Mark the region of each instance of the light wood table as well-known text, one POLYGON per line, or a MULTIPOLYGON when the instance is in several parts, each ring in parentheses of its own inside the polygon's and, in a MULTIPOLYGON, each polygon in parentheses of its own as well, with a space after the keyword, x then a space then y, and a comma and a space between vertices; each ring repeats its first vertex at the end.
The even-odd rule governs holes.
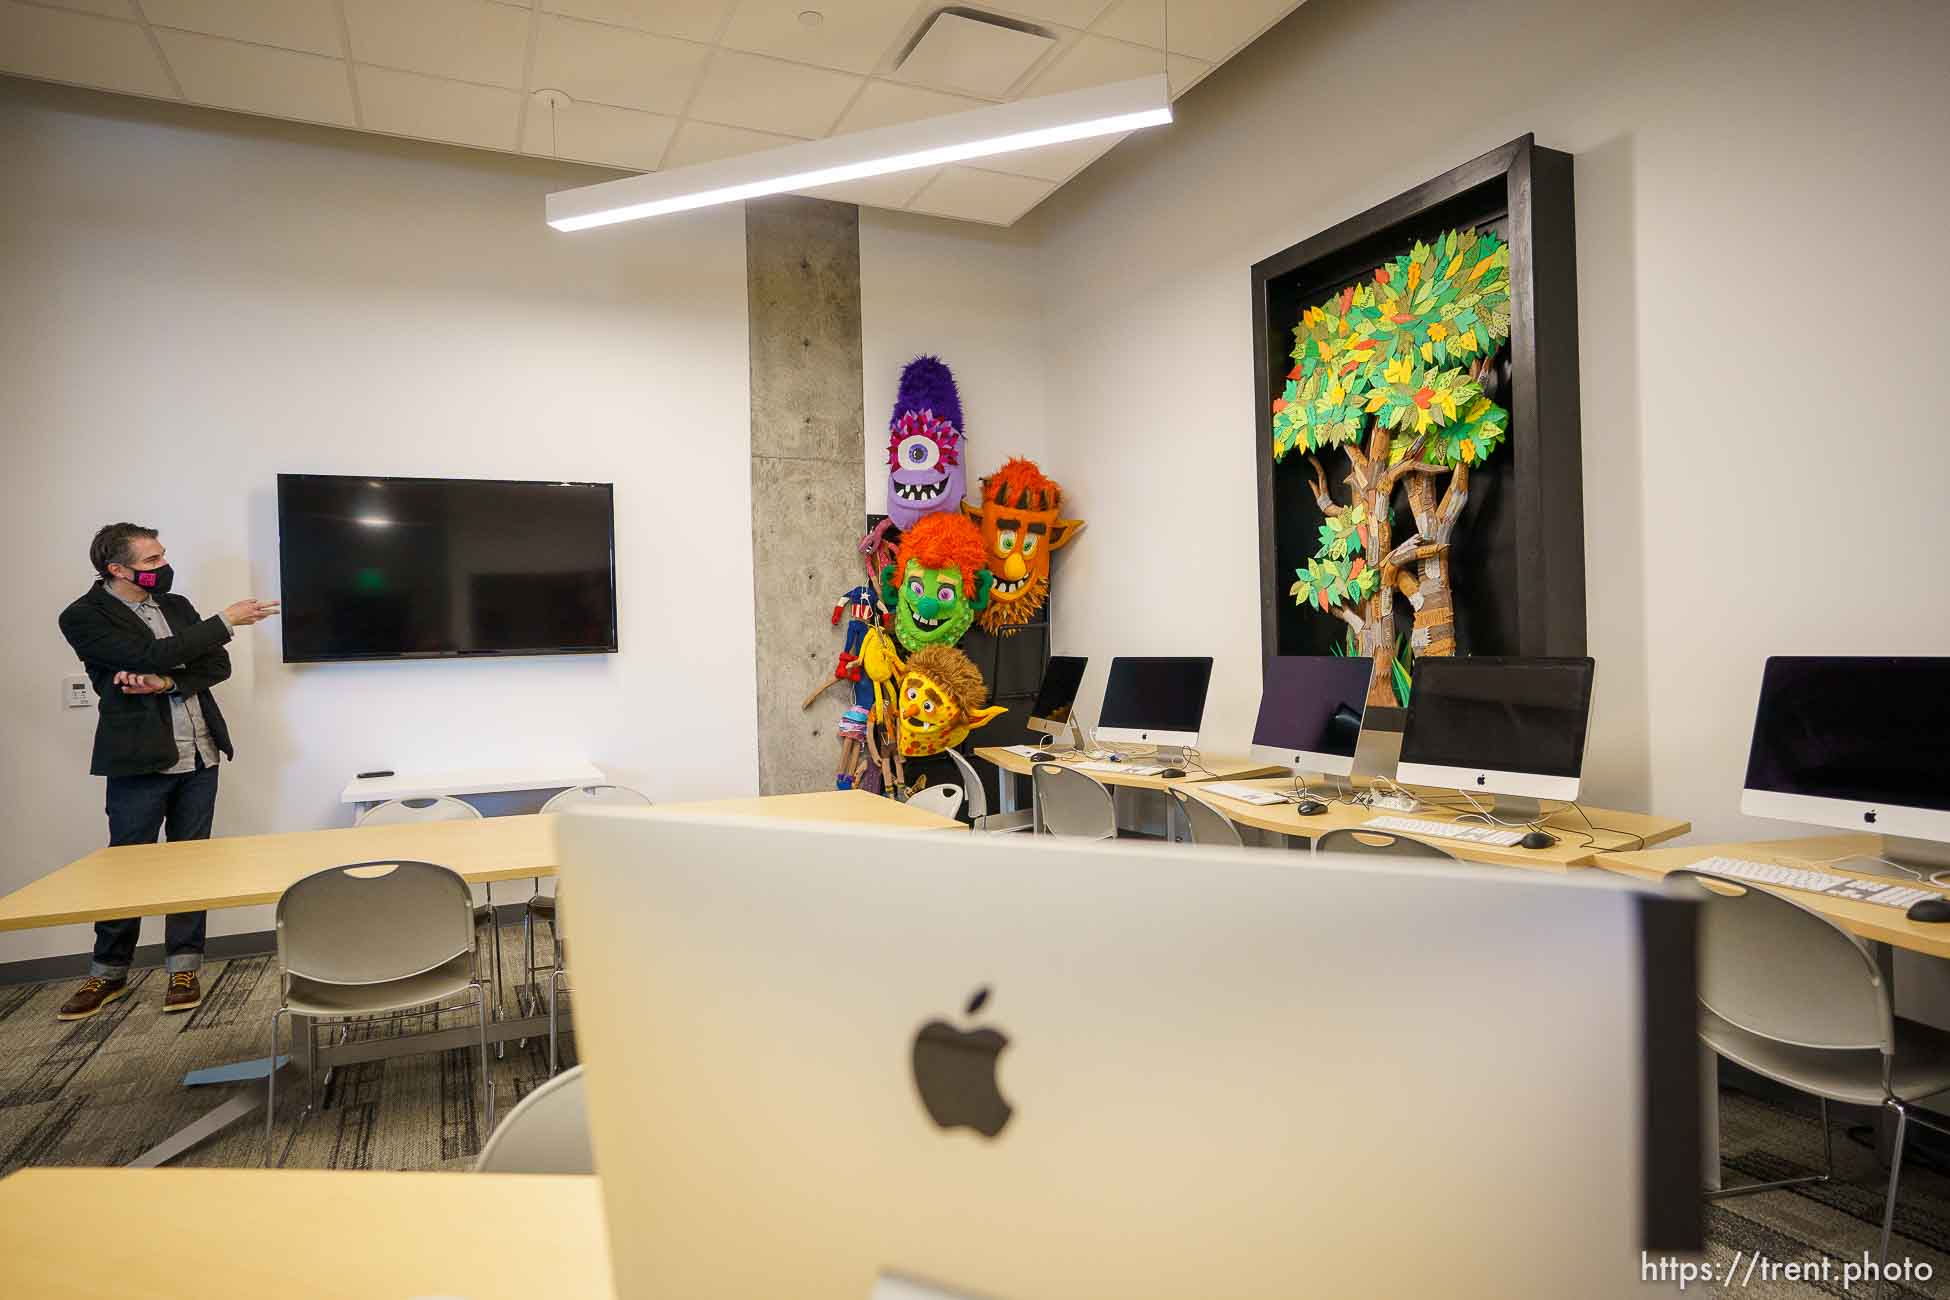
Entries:
MULTIPOLYGON (((1815 837, 1672 847, 1647 851, 1604 855, 1599 864, 1607 869, 1638 877, 1655 879, 1715 856, 1801 868, 1810 868, 1841 875, 1869 875, 1849 870, 1836 860, 1851 856, 1872 856, 1882 853, 1880 837, 1866 834, 1842 833, 1815 837)), ((1781 887, 1784 894, 1829 918, 1861 938, 1939 958, 1950 958, 1950 924, 1913 922, 1906 918, 1905 910, 1781 887)), ((1891 881, 1926 888, 1940 888, 1922 880, 1891 881)))
MULTIPOLYGON (((1188 774, 1183 778, 1167 778, 1113 769, 1087 768, 1085 774, 1109 787, 1163 792, 1179 786, 1191 786, 1214 780, 1235 780, 1281 772, 1280 767, 1249 758, 1201 755, 1196 763, 1179 763, 1188 774)), ((1020 806, 1012 776, 1031 776, 1035 764, 1027 757, 1004 746, 978 747, 973 754, 995 765, 1001 773, 999 784, 1001 811, 1005 815, 1017 812, 1020 806)), ((1176 801, 1168 796, 1165 800, 1167 837, 1175 840, 1181 814, 1176 801)), ((1074 766, 1093 761, 1057 746, 1047 751, 1060 756, 1049 760, 1063 766, 1074 766)), ((1157 765, 1151 758, 1133 758, 1131 766, 1157 765)), ((1033 823, 1040 829, 1040 816, 1033 823)))
MULTIPOLYGON (((1187 777, 1170 779, 1115 770, 1089 769, 1088 774, 1108 786, 1162 791, 1180 785, 1187 785, 1214 780, 1239 780, 1281 772, 1278 766, 1250 758, 1202 755, 1196 764, 1181 764, 1187 772, 1187 777)), ((1003 771, 1017 775, 1031 775, 1034 765, 1030 759, 1005 747, 979 747, 974 752, 975 756, 990 762, 1003 771)), ((1073 755, 1051 759, 1060 765, 1073 766, 1086 761, 1073 755)), ((1131 766, 1156 765, 1149 757, 1131 759, 1131 766)), ((1057 748, 1046 752, 1061 753, 1057 748)))
MULTIPOLYGON (((138 916, 275 903, 287 887, 320 869, 362 861, 419 860, 447 865, 473 884, 554 876, 558 862, 553 815, 529 814, 468 821, 363 826, 98 849, 0 899, 0 931, 138 916)), ((962 823, 862 791, 828 791, 805 794, 652 805, 646 812, 748 816, 919 829, 967 829, 962 823)))
MULTIPOLYGON (((1591 866, 1618 856, 1613 850, 1658 844, 1690 832, 1691 823, 1618 810, 1585 808, 1590 824, 1573 809, 1566 808, 1543 818, 1541 824, 1557 838, 1557 844, 1545 849, 1494 846, 1431 836, 1422 838, 1468 861, 1557 872, 1591 866)), ((1257 805, 1195 788, 1190 791, 1239 825, 1310 841, 1333 829, 1359 829, 1375 817, 1397 816, 1470 825, 1460 813, 1428 805, 1412 813, 1395 813, 1325 798, 1327 812, 1302 817, 1292 804, 1257 805)), ((1292 789, 1292 777, 1249 782, 1258 787, 1283 791, 1292 789)), ((1427 791, 1429 795, 1454 801, 1454 791, 1427 791)))
POLYGON ((486 1300, 614 1296, 603 1206, 596 1177, 412 1172, 34 1168, 0 1179, 0 1272, 7 1295, 52 1300, 104 1297, 257 1296, 286 1298, 451 1297, 486 1300))
MULTIPOLYGON (((529 814, 458 822, 402 823, 99 849, 0 899, 0 931, 135 916, 275 903, 287 888, 316 871, 357 862, 411 860, 439 862, 476 884, 554 876, 559 860, 553 814, 529 814)), ((642 816, 745 816, 926 831, 966 828, 961 822, 861 791, 824 791, 806 794, 653 805, 642 809, 642 816)), ((320 1068, 473 1044, 478 1032, 472 1025, 408 1037, 374 1039, 313 1049, 307 1025, 294 1015, 291 1040, 304 1074, 318 1078, 320 1068)), ((263 1094, 247 1089, 136 1158, 138 1167, 162 1165, 260 1107, 263 1094)), ((259 1078, 288 1064, 282 1055, 190 1071, 185 1085, 237 1083, 259 1078)), ((490 1042, 546 1036, 549 1018, 540 1012, 502 1016, 502 989, 497 986, 490 1042)))

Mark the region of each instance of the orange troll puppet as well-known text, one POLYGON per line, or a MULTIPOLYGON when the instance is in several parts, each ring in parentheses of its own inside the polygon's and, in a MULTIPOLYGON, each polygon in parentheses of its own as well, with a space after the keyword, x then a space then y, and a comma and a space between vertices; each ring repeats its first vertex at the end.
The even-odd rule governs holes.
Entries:
POLYGON ((1061 519, 1062 489, 1032 461, 1019 457, 1008 460, 998 472, 982 479, 982 504, 979 508, 963 503, 962 510, 980 527, 990 571, 994 574, 989 604, 978 613, 981 627, 993 635, 1009 635, 1032 620, 1043 607, 1050 587, 1050 554, 1070 542, 1084 527, 1083 520, 1061 519))

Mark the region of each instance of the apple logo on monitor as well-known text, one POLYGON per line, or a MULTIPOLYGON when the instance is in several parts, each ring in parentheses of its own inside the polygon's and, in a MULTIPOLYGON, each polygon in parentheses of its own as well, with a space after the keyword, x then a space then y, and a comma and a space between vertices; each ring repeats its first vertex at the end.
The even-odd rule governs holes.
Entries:
POLYGON ((1487 781, 1486 774, 1479 774, 1475 782, 1480 786, 1486 785, 1487 781))
MULTIPOLYGON (((997 1075, 1000 1054, 1010 1040, 992 1027, 964 1031, 938 1018, 923 1025, 914 1036, 911 1055, 914 1085, 932 1121, 943 1130, 965 1127, 993 1140, 1010 1120, 1014 1109, 1000 1092, 997 1075)), ((969 998, 964 1014, 974 1016, 988 1000, 989 989, 983 986, 969 998)))
POLYGON ((1874 825, 1877 821, 1877 812, 1871 809, 1864 812, 1864 822, 1874 825))

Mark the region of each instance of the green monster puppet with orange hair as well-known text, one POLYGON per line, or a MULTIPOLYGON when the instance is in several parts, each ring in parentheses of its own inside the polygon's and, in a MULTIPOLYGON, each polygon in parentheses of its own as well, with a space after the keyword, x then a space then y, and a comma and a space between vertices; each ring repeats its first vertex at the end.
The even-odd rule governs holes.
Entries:
POLYGON ((894 632, 901 645, 912 653, 928 646, 953 646, 968 632, 978 613, 989 605, 992 575, 984 566, 986 553, 981 533, 972 522, 951 511, 923 515, 904 534, 893 564, 882 569, 883 601, 894 609, 894 632))

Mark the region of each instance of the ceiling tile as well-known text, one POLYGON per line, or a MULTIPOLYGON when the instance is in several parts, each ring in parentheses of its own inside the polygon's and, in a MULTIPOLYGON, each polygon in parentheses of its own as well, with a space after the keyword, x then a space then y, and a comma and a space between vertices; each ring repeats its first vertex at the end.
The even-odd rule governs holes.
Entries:
POLYGON ((521 88, 531 14, 511 6, 482 0, 343 0, 354 60, 454 79, 512 88, 521 88))
POLYGON ((989 106, 988 101, 941 93, 916 87, 878 80, 869 82, 835 129, 835 133, 848 133, 966 111, 989 106))
MULTIPOLYGON (((1037 96, 1076 90, 1135 78, 1163 71, 1160 51, 1086 33, 1030 86, 1028 94, 1037 96)), ((1172 95, 1180 94, 1210 68, 1204 61, 1173 53, 1170 60, 1170 80, 1172 95)))
POLYGON ((940 169, 928 168, 848 182, 802 191, 803 195, 877 208, 902 209, 935 178, 940 169))
POLYGON ((78 11, 133 20, 137 19, 132 0, 39 0, 43 3, 78 11))
POLYGON ((725 17, 735 0, 540 0, 541 8, 548 12, 633 28, 656 34, 679 37, 705 43, 714 43, 725 17))
POLYGON ((797 138, 696 121, 685 121, 680 128, 663 162, 663 169, 697 164, 802 142, 797 138))
POLYGON ((433 140, 505 150, 514 150, 521 98, 518 92, 364 65, 354 66, 363 124, 373 130, 433 140))
POLYGON ((999 225, 1009 225, 1055 190, 1055 184, 1047 181, 989 172, 962 166, 949 166, 910 203, 910 210, 999 225))
POLYGON ((642 171, 657 170, 678 123, 675 118, 611 106, 570 101, 553 110, 541 102, 530 102, 522 146, 524 152, 642 171))
MULTIPOLYGON (((1223 60, 1298 6, 1299 0, 1226 0, 1222 3, 1172 4, 1169 11, 1171 49, 1209 61, 1223 60)), ((1098 34, 1160 47, 1166 14, 1162 0, 1119 0, 1092 29, 1098 34)))
POLYGON ((537 18, 539 25, 530 87, 534 89, 558 88, 578 102, 600 103, 672 115, 681 114, 710 51, 706 46, 573 19, 544 15, 537 18))
POLYGON ((945 10, 933 16, 919 39, 900 60, 897 68, 902 81, 1001 100, 1057 49, 1057 37, 1044 31, 985 21, 945 10))
POLYGON ((874 71, 910 31, 920 10, 914 0, 841 0, 837 3, 821 3, 817 0, 741 0, 722 39, 723 46, 861 74, 874 71), (799 13, 812 10, 824 15, 818 26, 808 27, 799 20, 799 13))
POLYGON ((7 3, 0 4, 0 71, 157 97, 176 98, 175 92, 161 63, 142 28, 132 23, 119 22, 80 13, 7 3))
POLYGON ((710 122, 815 138, 828 134, 864 81, 859 77, 721 49, 711 63, 689 111, 690 116, 710 122))
POLYGON ((351 126, 355 119, 345 63, 340 60, 162 28, 156 33, 185 98, 200 104, 286 118, 351 126))
POLYGON ((981 160, 981 166, 985 169, 1058 182, 1065 181, 1104 154, 1126 137, 1127 133, 1083 140, 995 156, 981 160))
POLYGON ((154 27, 177 29, 339 58, 343 53, 337 17, 330 0, 283 0, 274 4, 263 0, 143 0, 143 13, 154 27))
POLYGON ((1114 0, 1001 0, 998 4, 980 6, 985 9, 1028 19, 1036 22, 1060 24, 1078 28, 1088 27, 1114 0))

